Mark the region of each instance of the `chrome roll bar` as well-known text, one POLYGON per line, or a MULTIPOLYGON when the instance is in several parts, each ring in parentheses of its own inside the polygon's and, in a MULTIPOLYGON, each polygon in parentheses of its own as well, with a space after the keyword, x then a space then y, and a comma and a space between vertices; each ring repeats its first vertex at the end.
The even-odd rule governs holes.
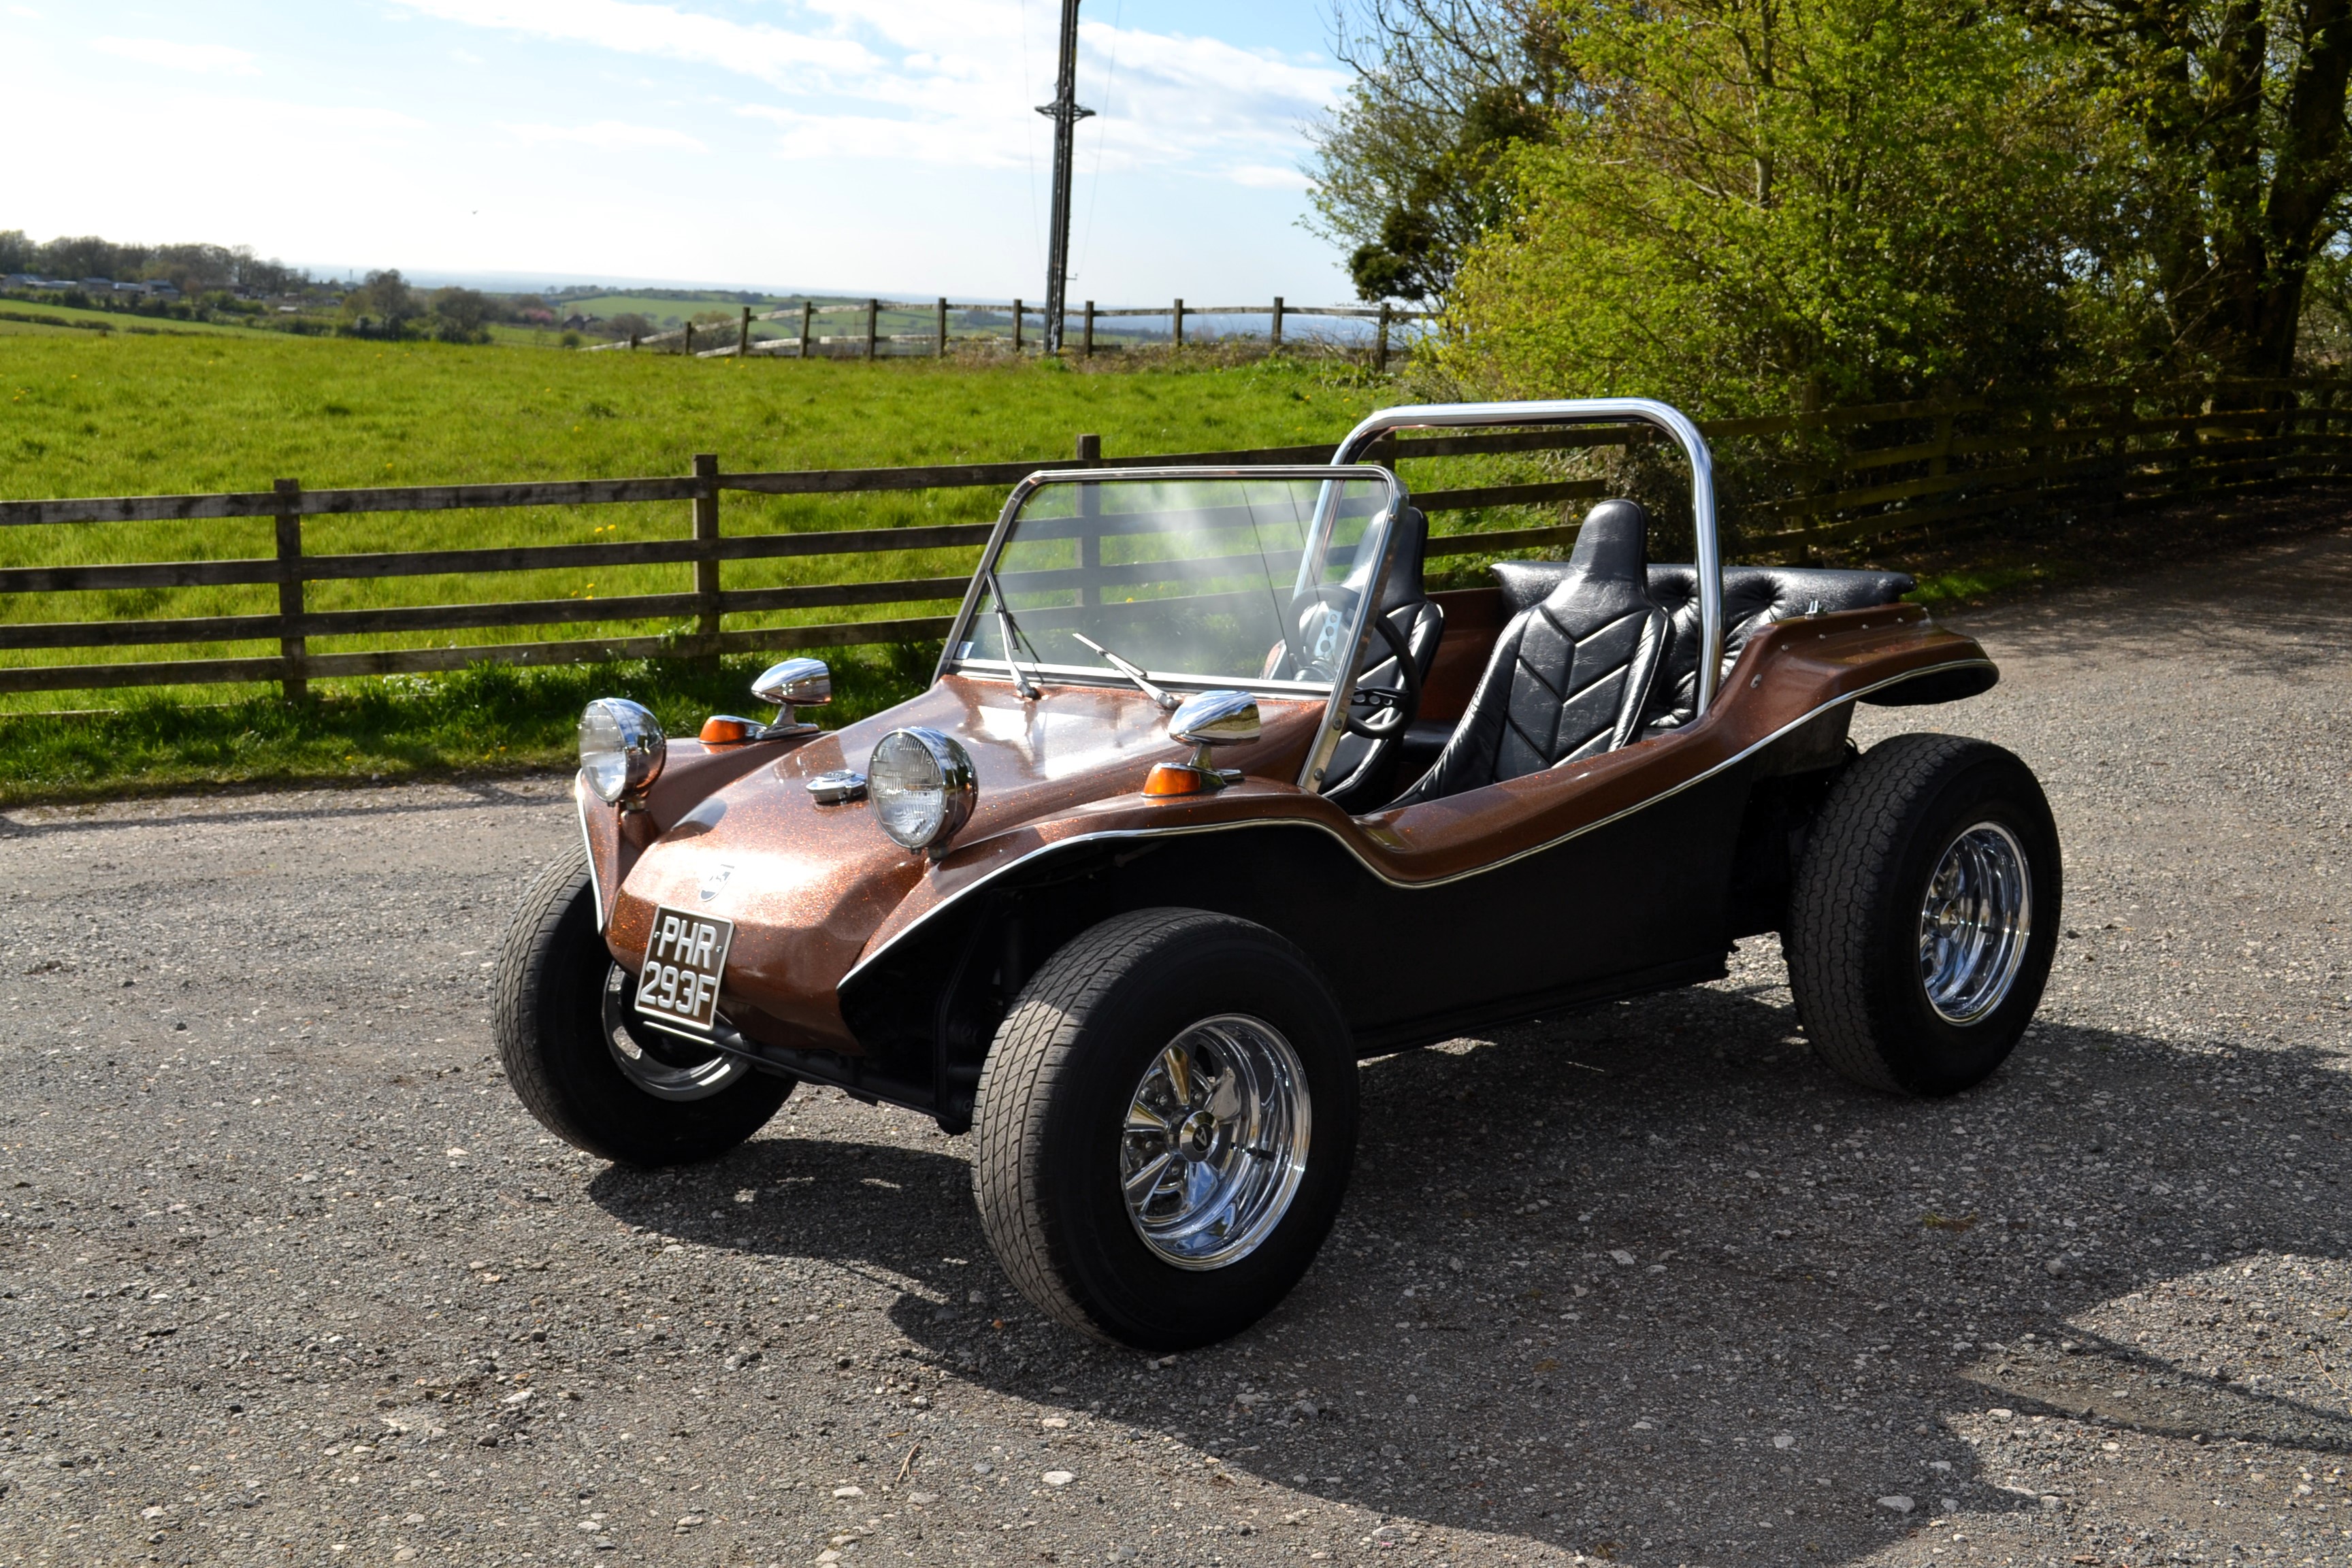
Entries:
POLYGON ((1331 460, 1334 467, 1355 464, 1381 436, 1397 429, 1641 422, 1665 431, 1680 446, 1692 469, 1696 574, 1699 596, 1701 648, 1696 675, 1694 721, 1708 711, 1719 683, 1723 637, 1722 578, 1710 450, 1694 422, 1667 404, 1644 398, 1593 398, 1412 405, 1402 405, 1376 411, 1359 424, 1339 446, 1331 460))

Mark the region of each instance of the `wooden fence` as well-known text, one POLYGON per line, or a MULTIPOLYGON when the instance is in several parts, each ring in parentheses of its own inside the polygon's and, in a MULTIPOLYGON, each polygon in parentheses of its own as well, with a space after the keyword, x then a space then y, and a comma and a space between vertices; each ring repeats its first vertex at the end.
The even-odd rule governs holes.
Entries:
MULTIPOLYGON (((275 680, 299 697, 312 679, 446 670, 482 661, 547 663, 866 645, 940 637, 950 621, 937 614, 729 630, 730 615, 933 604, 962 595, 964 575, 725 588, 725 563, 978 547, 991 523, 726 534, 719 526, 724 495, 806 496, 1006 488, 1040 468, 1112 467, 1095 437, 1079 437, 1074 458, 906 468, 729 473, 709 454, 682 477, 312 490, 286 479, 266 492, 0 501, 0 527, 272 518, 275 552, 256 558, 0 568, 0 692, 275 680), (679 503, 687 527, 673 540, 318 555, 303 551, 304 520, 372 513, 679 503), (517 600, 317 611, 305 607, 311 582, 691 563, 692 590, 593 599, 517 600), (12 617, 13 595, 190 588, 226 584, 275 585, 274 613, 33 622, 12 617), (692 622, 687 632, 363 651, 310 651, 313 638, 634 621, 692 622), (274 644, 276 652, 250 657, 5 666, 8 653, 236 642, 274 644)), ((1729 551, 1745 559, 1803 559, 1978 527, 2031 528, 2037 518, 2130 510, 2189 497, 2320 482, 2344 472, 2352 381, 2294 381, 2146 391, 2107 388, 2011 405, 1974 401, 1885 405, 1703 424, 1718 454, 1729 551)), ((1591 500, 1641 482, 1640 465, 1608 472, 1594 459, 1651 438, 1633 426, 1415 436, 1384 442, 1370 457, 1387 464, 1537 454, 1554 477, 1419 491, 1414 502, 1435 518, 1591 500)), ((1560 548, 1574 539, 1575 523, 1496 528, 1433 530, 1428 553, 1439 562, 1560 548)), ((1326 461, 1331 447, 1315 446, 1121 458, 1129 465, 1219 467, 1326 461)))
MULTIPOLYGON (((941 296, 930 301, 866 300, 824 304, 805 300, 799 306, 761 313, 743 306, 738 327, 706 326, 700 330, 705 342, 719 339, 719 346, 698 349, 696 325, 594 345, 582 352, 671 348, 703 358, 761 355, 808 358, 846 345, 852 357, 877 359, 887 346, 946 357, 955 338, 950 330, 950 313, 1009 317, 1010 333, 967 331, 961 340, 968 344, 1003 345, 1017 355, 1042 344, 1046 310, 1016 299, 1010 305, 955 303, 941 296), (882 333, 878 322, 884 311, 933 316, 933 328, 928 332, 882 333), (861 332, 817 334, 815 318, 827 314, 863 316, 861 332), (798 332, 792 336, 755 341, 751 332, 755 322, 790 321, 797 318, 798 332), (1034 318, 1040 336, 1024 340, 1024 330, 1034 318)), ((1065 338, 1083 358, 1097 353, 1097 322, 1114 319, 1168 319, 1173 346, 1185 345, 1188 319, 1267 316, 1269 350, 1282 350, 1286 322, 1297 317, 1358 320, 1375 322, 1372 353, 1375 368, 1385 370, 1394 327, 1430 319, 1430 312, 1402 310, 1385 302, 1373 306, 1292 306, 1276 295, 1268 305, 1190 307, 1181 296, 1166 307, 1099 307, 1091 300, 1066 313, 1065 338)))

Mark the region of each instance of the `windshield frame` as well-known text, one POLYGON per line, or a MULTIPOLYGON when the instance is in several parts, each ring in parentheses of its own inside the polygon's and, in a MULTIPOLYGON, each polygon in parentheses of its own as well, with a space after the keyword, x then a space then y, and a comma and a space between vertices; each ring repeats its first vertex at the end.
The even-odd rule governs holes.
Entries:
MULTIPOLYGON (((955 651, 970 635, 986 585, 1015 521, 1030 499, 1047 486, 1112 482, 1314 480, 1323 484, 1299 572, 1324 549, 1336 519, 1340 482, 1375 481, 1381 486, 1385 502, 1371 521, 1380 530, 1380 560, 1344 637, 1350 655, 1328 689, 1318 736, 1297 780, 1298 787, 1317 794, 1341 734, 1371 632, 1371 614, 1382 596, 1393 558, 1397 520, 1407 503, 1407 489, 1391 470, 1372 463, 1336 465, 1272 465, 1244 467, 1147 467, 1038 470, 1023 479, 1008 495, 948 632, 934 675, 934 683, 950 674, 966 673, 1014 683, 1008 659, 956 657, 955 651)), ((1327 689, 1316 682, 1251 678, 1213 678, 1148 669, 1150 679, 1176 691, 1237 689, 1292 700, 1326 698, 1327 689)), ((1135 690, 1129 679, 1109 666, 1068 666, 1026 661, 1033 678, 1066 684, 1135 690)))

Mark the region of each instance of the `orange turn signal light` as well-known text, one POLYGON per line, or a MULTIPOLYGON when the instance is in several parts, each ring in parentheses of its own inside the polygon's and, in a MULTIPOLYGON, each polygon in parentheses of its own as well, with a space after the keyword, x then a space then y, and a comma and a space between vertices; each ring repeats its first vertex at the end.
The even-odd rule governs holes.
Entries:
POLYGON ((1155 764, 1148 776, 1143 792, 1148 798, 1166 798, 1204 793, 1211 787, 1208 775, 1196 767, 1162 763, 1155 764))
POLYGON ((730 715, 713 715, 704 721, 698 738, 706 745, 726 745, 739 743, 754 738, 764 726, 755 721, 730 715))

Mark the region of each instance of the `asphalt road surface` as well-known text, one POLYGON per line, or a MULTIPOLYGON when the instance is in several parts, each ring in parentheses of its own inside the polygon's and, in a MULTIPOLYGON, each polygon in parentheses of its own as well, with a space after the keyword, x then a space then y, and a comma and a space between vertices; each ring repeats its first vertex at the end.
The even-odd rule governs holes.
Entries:
POLYGON ((1797 1033, 1775 945, 1746 942, 1727 982, 1367 1064, 1364 1150, 1338 1233, 1290 1302, 1234 1342, 1163 1362, 1083 1344, 1025 1308, 991 1259, 972 1213, 965 1145, 915 1117, 803 1089, 757 1141, 712 1165, 656 1175, 610 1169, 545 1137, 496 1073, 483 984, 506 908, 572 830, 555 780, 149 803, 0 816, 0 1562, 90 1563, 1249 1564, 2352 1563, 2352 980, 2341 926, 2352 812, 2352 535, 2337 533, 1974 618, 2007 673, 1994 694, 1952 710, 1865 710, 1865 736, 1948 726, 2011 745, 2046 780, 2067 844, 2066 938, 2042 1017, 2011 1065, 1981 1089, 1937 1105, 1876 1098, 1828 1076, 1797 1033))

